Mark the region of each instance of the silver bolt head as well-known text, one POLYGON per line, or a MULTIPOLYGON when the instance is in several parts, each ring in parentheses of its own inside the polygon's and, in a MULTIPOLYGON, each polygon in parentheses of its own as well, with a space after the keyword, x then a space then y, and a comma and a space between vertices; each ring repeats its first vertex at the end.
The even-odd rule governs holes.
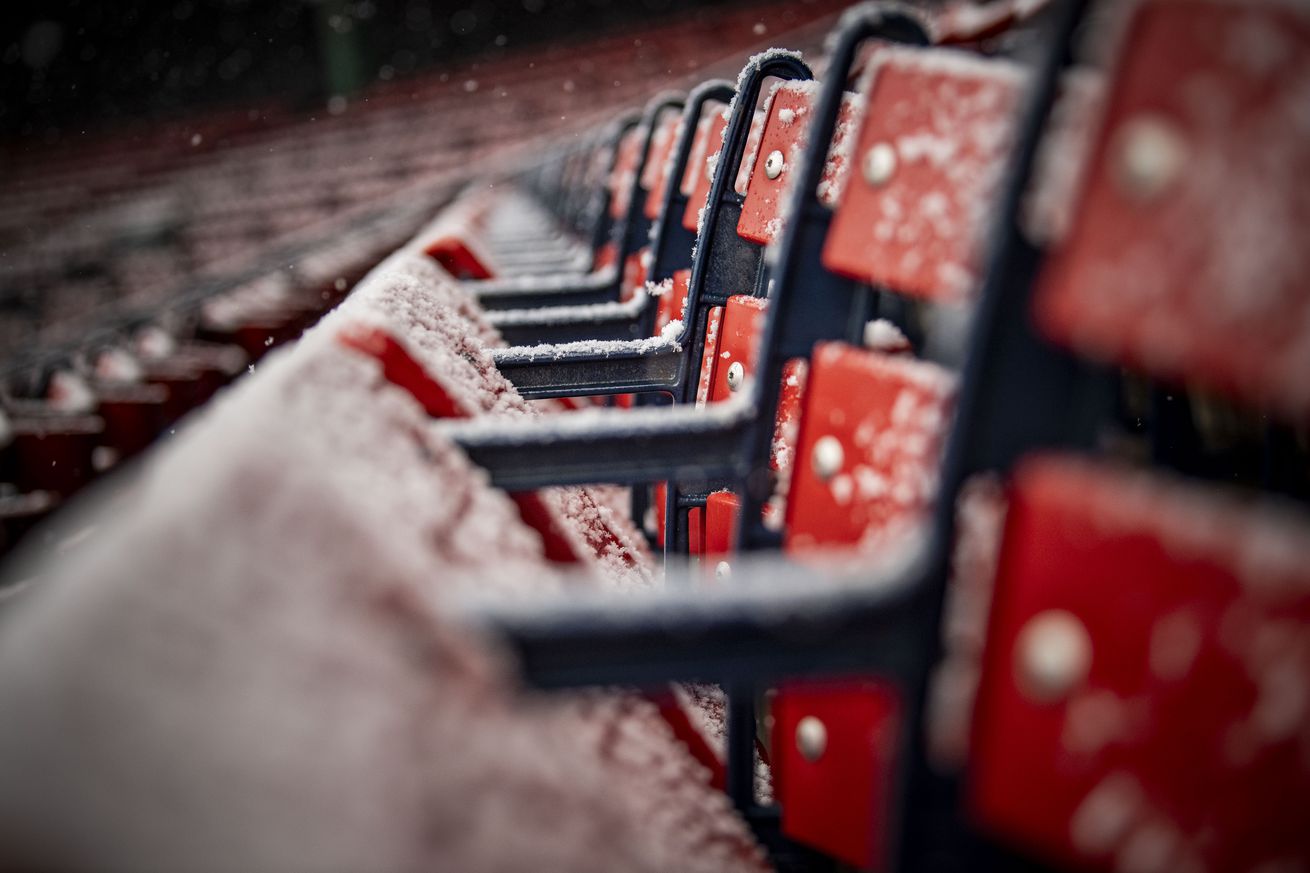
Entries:
POLYGON ((781 151, 775 149, 768 154, 765 161, 765 173, 768 179, 772 180, 778 178, 782 173, 785 167, 785 160, 781 151))
POLYGON ((898 162, 896 152, 893 146, 885 142, 879 142, 870 147, 864 154, 862 162, 862 170, 865 180, 871 185, 877 187, 884 185, 891 180, 896 171, 898 162))
POLYGON ((732 569, 730 563, 727 561, 719 561, 715 568, 715 577, 718 579, 724 579, 729 578, 732 574, 732 569))
POLYGON ((1114 178, 1122 191, 1134 200, 1145 201, 1158 197, 1182 175, 1188 158, 1187 142, 1183 134, 1174 123, 1161 115, 1143 114, 1127 121, 1117 132, 1112 153, 1114 162, 1114 178))
POLYGON ((745 381, 745 369, 741 362, 734 362, 728 367, 726 378, 730 390, 735 391, 739 390, 745 381))
POLYGON ((796 732, 796 745, 801 754, 807 761, 814 762, 819 760, 826 750, 828 738, 825 724, 818 718, 814 716, 805 716, 797 723, 796 732))
POLYGON ((814 445, 811 458, 813 470, 821 479, 826 480, 837 474, 841 469, 844 463, 844 450, 840 440, 831 435, 826 435, 819 438, 814 445))
POLYGON ((1039 702, 1054 702, 1063 698, 1077 685, 1086 679, 1092 662, 1092 641, 1083 623, 1073 613, 1053 608, 1040 613, 1028 621, 1017 637, 1015 655, 1016 678, 1020 689, 1027 697, 1039 702))

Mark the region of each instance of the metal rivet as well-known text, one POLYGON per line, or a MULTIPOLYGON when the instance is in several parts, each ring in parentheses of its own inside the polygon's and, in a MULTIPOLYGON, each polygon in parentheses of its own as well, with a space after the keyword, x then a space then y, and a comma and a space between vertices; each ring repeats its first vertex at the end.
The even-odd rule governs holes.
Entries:
POLYGON ((1063 610, 1047 610, 1033 617, 1021 630, 1016 641, 1016 672, 1020 688, 1029 697, 1039 701, 1052 702, 1064 697, 1073 687, 1085 679, 1090 668, 1092 656, 1092 644, 1090 636, 1081 621, 1071 613, 1063 610))
POLYGON ((1167 188, 1182 172, 1187 159, 1187 144, 1183 135, 1173 123, 1161 116, 1143 115, 1127 121, 1117 133, 1114 154, 1116 180, 1125 193, 1136 199, 1147 200, 1154 198, 1167 188))
POLYGON ((897 158, 895 150, 889 143, 879 142, 868 149, 864 156, 862 163, 862 169, 865 180, 871 185, 878 186, 886 184, 895 173, 897 165, 897 158))
POLYGON ((825 435, 817 440, 812 451, 812 465, 815 472, 821 479, 828 479, 840 471, 844 462, 844 450, 841 443, 837 438, 830 435, 825 435))
POLYGON ((730 390, 735 391, 739 390, 744 383, 745 379, 745 369, 741 362, 734 362, 729 367, 726 374, 727 382, 730 390))
POLYGON ((767 156, 765 162, 765 174, 770 180, 778 178, 783 172, 785 163, 783 153, 778 150, 773 150, 767 156))
POLYGON ((796 745, 801 754, 807 761, 815 762, 825 753, 828 738, 825 724, 815 716, 805 716, 798 723, 796 729, 796 745))
POLYGON ((716 579, 725 579, 731 576, 732 572, 731 565, 726 561, 721 561, 716 565, 715 572, 716 579))

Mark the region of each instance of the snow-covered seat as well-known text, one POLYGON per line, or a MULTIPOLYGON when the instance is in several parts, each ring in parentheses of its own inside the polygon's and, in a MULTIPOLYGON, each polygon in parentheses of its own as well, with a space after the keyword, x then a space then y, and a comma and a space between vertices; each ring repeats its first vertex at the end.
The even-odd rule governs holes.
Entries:
POLYGON ((342 300, 351 288, 399 242, 390 233, 364 228, 355 230, 297 260, 290 269, 275 271, 207 299, 200 308, 197 336, 202 339, 240 346, 254 362, 273 348, 292 340, 342 300))
MULTIPOLYGON (((1223 869, 1310 863, 1297 812, 1310 802, 1303 701, 1310 692, 1304 637, 1310 622, 1310 515, 1269 492, 1297 486, 1273 478, 1246 490, 1117 457, 1049 450, 1038 437, 1013 474, 975 716, 969 797, 975 818, 996 834, 1051 862, 1108 870, 1130 866, 1223 869)), ((1293 229, 1305 210, 1306 129, 1292 95, 1304 75, 1310 20, 1302 8, 1277 2, 1145 0, 1123 13, 1103 108, 1097 119, 1066 234, 1054 234, 1046 261, 1031 287, 1037 329, 1075 354, 1165 381, 1172 393, 1219 390, 1268 429, 1267 411, 1302 422, 1307 406, 1299 377, 1307 346, 1305 280, 1295 269, 1305 258, 1293 229)))
POLYGON ((746 830, 651 705, 627 696, 591 694, 549 701, 516 697, 493 651, 445 618, 459 596, 622 584, 603 574, 563 575, 546 561, 540 539, 518 519, 516 510, 427 425, 428 412, 405 390, 389 385, 379 361, 340 344, 343 315, 268 362, 163 449, 111 516, 96 516, 96 534, 38 569, 42 583, 6 603, 0 687, 6 718, 0 728, 0 852, 6 865, 91 869, 543 869, 755 870, 763 863, 746 830), (234 546, 215 554, 213 534, 234 546))
POLYGON ((198 332, 205 338, 240 346, 254 363, 270 349, 295 338, 322 313, 321 300, 315 301, 296 293, 289 276, 282 274, 273 274, 206 301, 202 309, 198 332))
MULTIPOLYGON (((397 253, 375 271, 325 323, 330 327, 345 319, 341 342, 382 362, 385 378, 413 395, 432 416, 444 418, 490 418, 561 414, 558 404, 548 404, 545 413, 522 399, 509 381, 497 371, 491 350, 500 343, 493 330, 485 324, 466 290, 446 276, 437 265, 413 251, 397 253)), ((599 554, 613 563, 612 571, 632 574, 649 585, 649 557, 638 533, 625 519, 626 512, 609 507, 608 500, 582 488, 561 488, 513 496, 526 522, 536 528, 546 542, 549 554, 557 560, 580 561, 599 554)))
POLYGON ((1304 422, 1310 412, 1310 385, 1302 375, 1310 370, 1310 255, 1299 234, 1310 218, 1310 196, 1301 182, 1310 171, 1310 136, 1299 107, 1300 84, 1310 69, 1310 33, 1300 7, 1255 2, 1246 11, 1220 1, 1197 5, 1192 22, 1166 3, 1149 3, 1133 33, 1124 65, 1110 89, 1072 226, 1057 248, 1039 292, 1036 313, 1047 335, 1098 359, 1122 363, 1162 379, 1200 383, 1238 399, 1264 406, 1295 422, 1304 422), (1221 28, 1234 34, 1218 45, 1209 42, 1221 28), (1204 99, 1195 97, 1196 82, 1208 83, 1204 99))
POLYGON ((95 397, 97 414, 106 422, 103 445, 111 452, 115 463, 131 458, 147 448, 162 431, 167 423, 169 392, 165 386, 146 383, 145 370, 140 361, 125 348, 119 346, 103 349, 90 363, 90 371, 87 375, 88 384, 95 397))
POLYGON ((1054 454, 1026 459, 1014 475, 981 678, 971 757, 971 804, 983 825, 1051 861, 1105 870, 1149 853, 1163 864, 1232 869, 1271 861, 1305 864, 1308 852, 1299 813, 1310 801, 1310 782, 1304 762, 1308 657, 1303 642, 1310 618, 1310 517, 1304 510, 1234 499, 1214 488, 1104 462, 1054 454))
POLYGON ((186 339, 182 330, 175 331, 158 326, 149 326, 136 333, 132 350, 142 368, 142 382, 167 388, 168 393, 163 412, 165 423, 171 425, 212 398, 216 392, 245 370, 249 360, 247 353, 238 346, 201 340, 186 339))
POLYGON ((824 264, 834 271, 901 294, 938 302, 959 301, 977 293, 985 228, 995 206, 1006 164, 1013 146, 1024 81, 1017 64, 950 49, 928 51, 891 47, 874 52, 862 89, 867 102, 859 132, 850 154, 855 171, 848 173, 824 248, 824 264))
POLYGON ((5 438, 0 448, 0 465, 7 475, 6 479, 20 493, 47 492, 68 498, 89 483, 96 473, 95 454, 105 431, 105 421, 96 414, 93 399, 82 411, 64 410, 43 402, 29 401, 7 403, 5 438))

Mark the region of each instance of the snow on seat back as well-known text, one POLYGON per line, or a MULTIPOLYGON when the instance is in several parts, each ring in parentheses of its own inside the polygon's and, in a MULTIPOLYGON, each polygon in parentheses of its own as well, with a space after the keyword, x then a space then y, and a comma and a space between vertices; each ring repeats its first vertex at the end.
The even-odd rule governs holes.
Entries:
POLYGON ((940 454, 953 405, 956 379, 937 364, 831 342, 816 346, 811 362, 787 507, 785 549, 794 554, 818 554, 849 548, 867 554, 892 546, 924 522, 935 495, 940 454))
POLYGON ((1192 380, 1305 421, 1310 404, 1310 250, 1303 235, 1310 218, 1310 118, 1306 110, 1310 63, 1310 10, 1296 3, 1152 0, 1138 5, 1121 43, 1081 197, 1067 238, 1057 246, 1038 290, 1034 307, 1046 333, 1088 355, 1136 366, 1160 378, 1192 380))
MULTIPOLYGON (((777 85, 770 94, 765 109, 766 119, 758 149, 750 166, 748 185, 737 230, 742 237, 763 244, 773 242, 781 232, 784 201, 794 173, 799 171, 820 88, 816 81, 789 81, 777 85)), ((845 94, 843 99, 818 194, 824 205, 834 206, 845 183, 853 139, 851 126, 858 124, 860 111, 855 94, 845 94)))
MULTIPOLYGON (((643 154, 640 146, 646 144, 644 127, 639 141, 635 159, 642 166, 640 178, 634 172, 627 177, 628 184, 637 183, 636 194, 644 198, 633 206, 645 217, 655 220, 663 200, 663 186, 669 163, 673 156, 676 135, 681 123, 681 114, 672 107, 666 107, 655 120, 648 149, 643 154)), ((620 288, 620 301, 633 306, 645 299, 643 291, 653 261, 649 241, 640 243, 635 251, 628 252, 622 266, 623 272, 620 288)), ((624 193, 625 208, 633 193, 630 189, 624 193)))
POLYGON ((322 330, 272 359, 152 457, 134 491, 90 516, 99 533, 38 568, 40 583, 6 605, 0 663, 0 864, 21 869, 162 870, 751 870, 762 868, 747 831, 648 703, 602 693, 534 700, 515 696, 494 651, 446 617, 461 592, 496 590, 507 596, 571 584, 543 562, 535 537, 516 520, 513 506, 425 425, 427 413, 402 390, 385 385, 375 361, 346 351, 322 330))
POLYGON ((757 109, 753 114, 743 157, 734 180, 733 190, 740 194, 745 194, 751 168, 754 164, 755 156, 758 152, 765 123, 765 112, 761 109, 757 109))
POLYGON ((622 219, 628 210, 634 181, 637 181, 637 168, 642 158, 642 148, 645 144, 646 128, 639 124, 628 131, 621 137, 609 184, 610 199, 609 210, 610 217, 615 220, 622 219))
MULTIPOLYGON (((733 295, 724 306, 712 308, 707 330, 696 402, 698 407, 727 401, 743 391, 748 391, 757 371, 760 345, 768 304, 767 299, 744 295, 733 295)), ((785 362, 782 372, 770 451, 770 468, 777 474, 773 495, 764 507, 764 523, 774 529, 782 527, 782 512, 788 491, 807 369, 805 358, 795 358, 785 362)), ((705 555, 724 558, 734 550, 740 500, 732 491, 717 491, 708 495, 705 510, 705 555)))
POLYGON ((675 147, 680 136, 682 128, 682 117, 678 114, 671 113, 659 122, 642 175, 641 184, 648 193, 643 206, 643 216, 652 221, 658 219, 669 178, 672 163, 675 156, 675 147))
POLYGON ((725 106, 721 111, 711 114, 708 120, 702 118, 702 125, 698 130, 684 178, 684 191, 688 196, 688 201, 682 220, 684 228, 693 232, 698 232, 701 215, 707 202, 712 181, 714 168, 722 149, 723 141, 729 118, 729 110, 725 106))
POLYGON ((1014 473, 974 722, 970 782, 973 819, 1049 864, 1088 870, 1289 870, 1310 866, 1305 814, 1310 804, 1310 520, 1303 508, 1225 494, 1218 488, 1070 455, 1032 455, 1014 473))
MULTIPOLYGON (((721 141, 727 118, 726 110, 705 109, 698 121, 682 178, 679 183, 679 192, 688 198, 688 204, 681 219, 685 230, 695 232, 699 207, 693 205, 697 198, 697 190, 706 175, 706 161, 711 142, 721 141)), ((655 334, 660 334, 669 323, 684 319, 691 268, 675 270, 671 279, 671 289, 661 292, 657 310, 655 334)), ((709 187, 707 182, 699 196, 703 199, 709 187)), ((671 150, 670 160, 675 156, 671 150)), ((673 180, 665 180, 668 185, 673 180)), ((671 171, 671 165, 665 172, 671 171)))
POLYGON ((886 47, 876 51, 859 92, 866 98, 862 124, 854 149, 853 164, 823 249, 823 261, 833 271, 905 294, 939 302, 964 300, 977 289, 985 221, 996 199, 1014 136, 1024 79, 1020 68, 1008 61, 984 58, 954 50, 886 47))
POLYGON ((704 201, 709 188, 710 171, 707 167, 707 161, 721 144, 728 117, 728 110, 724 107, 716 111, 706 111, 699 120, 688 159, 680 185, 680 191, 689 201, 681 221, 686 230, 695 232, 699 207, 704 201))
MULTIPOLYGON (((686 171, 692 184, 683 218, 683 224, 686 229, 699 234, 701 221, 707 205, 716 166, 721 157, 730 114, 729 109, 725 107, 722 112, 712 114, 705 132, 703 150, 700 144, 701 138, 699 130, 686 171)), ((763 111, 756 111, 752 117, 743 158, 739 166, 733 189, 740 194, 745 192, 749 175, 751 157, 758 149, 763 130, 765 117, 763 111)))
MULTIPOLYGON (((414 395, 435 416, 454 418, 539 415, 496 368, 490 348, 457 306, 467 293, 447 280, 440 268, 411 251, 401 251, 375 270, 326 323, 346 344, 383 362, 386 378, 414 395)), ((622 587, 652 584, 648 553, 635 526, 607 500, 587 488, 559 487, 514 496, 524 517, 542 536, 552 559, 566 561, 582 560, 596 567, 611 584, 622 587)))
MULTIPOLYGON (((747 388, 756 377, 761 340, 768 307, 767 299, 735 294, 727 300, 716 330, 716 342, 711 345, 707 334, 707 348, 713 347, 712 363, 702 365, 702 374, 710 373, 703 397, 698 394, 697 405, 726 402, 747 388)), ((775 424, 775 437, 771 447, 770 467, 781 475, 778 487, 785 495, 785 481, 790 469, 792 452, 794 448, 807 367, 804 358, 794 358, 784 364, 775 424)))

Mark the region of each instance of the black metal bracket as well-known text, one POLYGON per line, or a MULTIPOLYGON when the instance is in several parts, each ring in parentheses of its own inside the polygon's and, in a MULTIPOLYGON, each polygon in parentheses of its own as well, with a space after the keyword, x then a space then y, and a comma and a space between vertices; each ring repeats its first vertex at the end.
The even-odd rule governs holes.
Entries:
POLYGON ((658 300, 639 288, 631 300, 620 303, 605 303, 580 307, 562 306, 488 313, 487 318, 511 349, 541 345, 593 341, 634 341, 642 338, 641 327, 646 320, 644 313, 655 310, 658 300))
POLYGON ((435 425, 462 448, 469 459, 489 472, 491 484, 508 491, 527 491, 549 486, 605 483, 640 484, 667 479, 697 482, 740 475, 744 444, 754 424, 754 410, 741 404, 709 414, 689 407, 633 410, 603 409, 536 418, 441 422, 435 425))
POLYGON ((634 596, 570 596, 511 603, 494 601, 478 604, 470 612, 472 620, 493 630, 515 656, 524 680, 536 688, 560 688, 611 684, 649 687, 672 681, 711 681, 731 685, 785 677, 860 671, 902 676, 916 668, 914 636, 922 632, 924 580, 934 569, 914 559, 873 570, 867 565, 819 570, 771 556, 767 562, 742 559, 734 563, 733 580, 749 578, 750 582, 708 589, 696 580, 693 568, 669 569, 664 588, 634 596))
POLYGON ((489 311, 528 309, 564 305, 584 305, 606 303, 617 299, 617 285, 622 277, 619 265, 612 265, 585 275, 564 275, 556 277, 531 276, 526 278, 490 279, 470 284, 482 309, 489 311))
POLYGON ((569 397, 616 393, 663 391, 672 394, 681 379, 683 358, 681 347, 674 341, 649 340, 642 344, 614 343, 613 351, 599 360, 592 344, 588 343, 581 348, 543 349, 536 347, 520 347, 492 351, 498 371, 512 382, 523 397, 531 399, 569 397))

